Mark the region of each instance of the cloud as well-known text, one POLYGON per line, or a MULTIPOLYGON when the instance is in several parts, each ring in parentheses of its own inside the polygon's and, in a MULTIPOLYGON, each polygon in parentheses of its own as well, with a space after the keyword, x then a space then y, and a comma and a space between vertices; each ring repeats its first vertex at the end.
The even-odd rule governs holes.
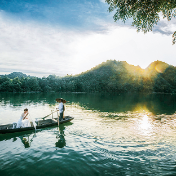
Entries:
POLYGON ((2 69, 9 68, 18 69, 22 71, 29 70, 38 72, 42 72, 46 74, 52 74, 57 73, 55 74, 63 75, 62 73, 64 69, 65 65, 65 59, 72 51, 69 45, 72 40, 72 32, 66 31, 62 29, 58 28, 52 28, 49 26, 44 26, 38 25, 34 23, 26 23, 26 24, 19 22, 8 21, 1 16, 0 19, 1 26, 0 31, 0 64, 2 69))
MULTIPOLYGON (((26 9, 30 12, 27 16, 27 10, 22 10, 17 13, 24 14, 24 18, 13 17, 12 9, 10 12, 0 11, 0 66, 1 74, 3 73, 7 74, 14 71, 18 71, 35 76, 47 76, 51 74, 55 74, 59 76, 63 76, 67 74, 78 74, 87 70, 109 59, 116 60, 124 60, 133 65, 139 65, 143 68, 147 67, 153 60, 161 60, 171 64, 176 65, 175 56, 175 46, 172 46, 171 32, 175 28, 173 23, 166 24, 164 20, 157 24, 157 27, 154 32, 150 32, 144 35, 142 32, 138 33, 136 32, 136 28, 131 26, 131 22, 130 20, 125 23, 118 21, 117 23, 113 22, 112 14, 106 13, 104 10, 106 6, 98 7, 98 2, 94 8, 93 1, 84 1, 85 4, 79 4, 80 12, 74 14, 74 8, 72 8, 72 13, 70 13, 71 6, 58 13, 54 13, 56 9, 52 3, 47 7, 44 0, 42 6, 44 8, 41 13, 39 9, 37 10, 43 20, 33 19, 30 14, 34 8, 33 4, 26 5, 26 9), (68 12, 69 18, 65 15, 63 19, 57 23, 52 22, 64 16, 60 16, 64 11, 68 12), (73 20, 71 24, 67 24, 71 21, 65 21, 63 20, 72 19, 73 14, 73 20), (86 4, 90 8, 81 8, 86 4), (86 15, 82 12, 86 11, 86 15), (160 35, 164 33, 168 35, 160 35), (53 21, 51 19, 53 16, 53 21)), ((54 4, 56 1, 52 1, 54 4)))
POLYGON ((173 31, 176 31, 176 18, 171 18, 173 19, 169 21, 160 14, 160 20, 157 25, 154 26, 153 31, 155 33, 160 33, 164 35, 171 35, 175 32, 173 31))
POLYGON ((106 3, 105 0, 99 0, 100 2, 105 3, 106 3))
POLYGON ((91 32, 83 37, 78 37, 81 41, 76 40, 72 43, 74 50, 76 54, 73 57, 74 65, 77 69, 81 71, 85 71, 90 69, 96 65, 107 60, 113 60, 126 61, 130 64, 135 65, 139 65, 143 68, 146 68, 152 61, 159 60, 164 61, 170 64, 176 65, 175 56, 175 49, 171 41, 170 36, 164 36, 160 34, 155 34, 151 32, 147 34, 137 33, 135 29, 133 29, 126 27, 122 27, 112 26, 104 33, 97 33, 91 32), (82 68, 79 68, 81 64, 82 68))

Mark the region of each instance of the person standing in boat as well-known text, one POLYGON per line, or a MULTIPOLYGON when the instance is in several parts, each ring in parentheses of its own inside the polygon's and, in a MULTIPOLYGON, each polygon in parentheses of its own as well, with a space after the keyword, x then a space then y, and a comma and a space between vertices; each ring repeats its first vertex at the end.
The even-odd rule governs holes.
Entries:
POLYGON ((30 125, 31 127, 30 122, 28 118, 29 112, 28 114, 28 109, 27 108, 23 110, 25 111, 22 113, 20 118, 17 123, 17 128, 26 127, 30 127, 30 125))
POLYGON ((59 110, 60 116, 58 118, 58 124, 59 126, 59 121, 63 120, 64 108, 65 110, 63 102, 65 101, 61 98, 59 98, 55 100, 58 102, 59 102, 59 106, 58 106, 57 110, 59 110))

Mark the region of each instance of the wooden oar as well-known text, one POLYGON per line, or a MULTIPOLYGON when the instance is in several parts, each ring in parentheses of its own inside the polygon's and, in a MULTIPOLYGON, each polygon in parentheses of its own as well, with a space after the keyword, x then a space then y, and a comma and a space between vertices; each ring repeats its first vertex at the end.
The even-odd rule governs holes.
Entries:
POLYGON ((59 121, 58 110, 57 112, 57 117, 58 125, 59 127, 59 121))
POLYGON ((49 114, 42 118, 40 119, 44 119, 43 120, 54 113, 58 111, 57 110, 55 111, 53 113, 53 111, 49 114))
POLYGON ((34 118, 37 119, 43 119, 43 120, 54 113, 58 111, 56 110, 57 111, 53 111, 49 114, 43 117, 39 118, 34 118))

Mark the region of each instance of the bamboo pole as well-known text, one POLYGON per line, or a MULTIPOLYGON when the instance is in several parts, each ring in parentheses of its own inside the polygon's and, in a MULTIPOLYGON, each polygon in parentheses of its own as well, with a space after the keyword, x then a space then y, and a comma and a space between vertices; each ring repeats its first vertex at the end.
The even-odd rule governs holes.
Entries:
POLYGON ((53 110, 51 110, 52 118, 53 120, 53 110))
POLYGON ((56 112, 58 111, 52 111, 51 113, 42 118, 34 118, 37 119, 43 119, 43 120, 56 112))
POLYGON ((57 112, 57 117, 58 125, 59 127, 59 119, 58 110, 57 112))

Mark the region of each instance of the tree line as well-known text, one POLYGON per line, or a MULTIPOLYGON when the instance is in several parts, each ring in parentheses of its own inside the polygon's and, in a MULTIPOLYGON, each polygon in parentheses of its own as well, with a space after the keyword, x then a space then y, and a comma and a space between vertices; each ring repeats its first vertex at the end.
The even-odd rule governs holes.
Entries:
POLYGON ((88 71, 75 76, 69 75, 64 77, 60 77, 55 75, 50 75, 47 77, 40 78, 26 75, 18 72, 7 75, 0 75, 0 92, 52 92, 50 91, 59 92, 112 92, 116 93, 123 92, 155 92, 172 93, 176 93, 176 69, 175 67, 162 62, 158 61, 153 62, 146 70, 142 69, 136 66, 130 65, 126 62, 122 61, 114 61, 110 60, 103 63, 88 71))

